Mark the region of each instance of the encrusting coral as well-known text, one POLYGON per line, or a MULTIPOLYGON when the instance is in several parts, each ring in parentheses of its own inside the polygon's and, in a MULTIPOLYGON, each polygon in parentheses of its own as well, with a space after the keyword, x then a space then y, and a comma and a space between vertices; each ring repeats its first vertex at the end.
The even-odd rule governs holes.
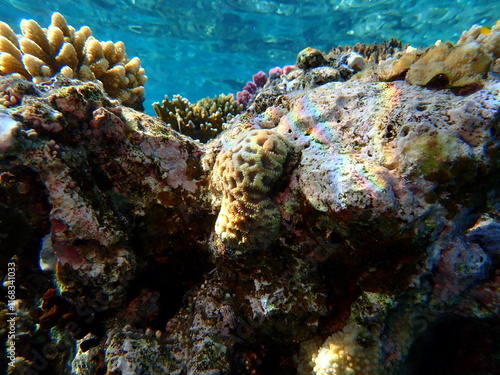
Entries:
POLYGON ((220 151, 217 157, 212 175, 212 180, 216 189, 222 191, 223 197, 220 211, 215 226, 215 231, 225 245, 231 249, 247 250, 260 248, 264 249, 272 243, 278 233, 281 222, 281 216, 278 207, 270 198, 270 194, 274 185, 283 173, 284 165, 290 150, 290 146, 284 138, 272 130, 264 129, 256 129, 241 135, 220 151))
POLYGON ((61 14, 56 12, 52 16, 51 25, 46 29, 42 28, 35 20, 23 20, 20 25, 23 36, 17 36, 10 26, 4 22, 0 22, 0 75, 17 74, 36 83, 47 81, 59 73, 69 78, 75 78, 85 81, 97 81, 101 83, 106 91, 111 97, 119 99, 126 105, 136 109, 143 109, 142 103, 144 99, 144 85, 147 79, 139 58, 135 57, 130 60, 126 55, 124 42, 101 42, 93 37, 91 29, 85 26, 76 31, 73 27, 68 25, 65 19, 61 14))
POLYGON ((447 84, 452 87, 462 87, 481 82, 485 77, 489 69, 492 62, 491 58, 487 53, 483 51, 478 43, 471 43, 455 46, 450 43, 443 43, 428 48, 422 56, 414 63, 410 67, 407 73, 406 78, 408 82, 424 86, 430 84, 433 79, 443 77, 447 80, 447 84))
POLYGON ((357 43, 352 46, 338 46, 331 50, 326 57, 327 60, 335 60, 340 55, 347 52, 354 52, 360 55, 365 59, 367 63, 377 63, 387 59, 403 51, 408 46, 404 46, 402 42, 394 38, 387 42, 370 44, 362 43, 357 43))
POLYGON ((213 98, 203 98, 193 105, 186 99, 179 95, 175 95, 171 101, 167 95, 160 105, 160 102, 153 103, 153 107, 158 117, 159 117, 175 130, 181 133, 189 136, 202 142, 206 142, 211 139, 224 130, 228 122, 236 115, 242 111, 243 106, 237 103, 233 95, 226 95, 222 94, 213 98))
POLYGON ((500 32, 498 22, 491 30, 484 27, 474 26, 469 31, 464 33, 456 45, 450 42, 445 43, 438 41, 434 46, 430 46, 424 51, 409 47, 397 57, 382 62, 375 70, 381 80, 390 81, 405 78, 409 83, 423 86, 444 87, 450 87, 458 89, 464 88, 463 92, 467 92, 466 88, 473 90, 478 88, 482 83, 493 65, 492 71, 497 71, 500 65, 496 61, 500 54, 500 32))

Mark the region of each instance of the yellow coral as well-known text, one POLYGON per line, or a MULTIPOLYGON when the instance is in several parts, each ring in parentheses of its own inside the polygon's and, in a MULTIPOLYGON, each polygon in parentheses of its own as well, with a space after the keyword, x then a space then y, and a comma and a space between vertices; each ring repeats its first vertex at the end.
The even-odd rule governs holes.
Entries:
POLYGON ((175 94, 172 101, 166 96, 161 104, 157 102, 152 105, 157 115, 174 129, 195 139, 205 142, 213 138, 218 134, 225 129, 226 123, 231 120, 234 116, 242 111, 243 107, 237 103, 233 95, 226 95, 222 94, 213 98, 206 98, 202 99, 193 105, 185 98, 175 94))
POLYGON ((402 78, 406 75, 406 80, 411 83, 424 86, 433 84, 437 78, 442 83, 445 78, 446 84, 452 87, 474 86, 481 83, 486 77, 490 69, 497 73, 500 69, 500 28, 497 23, 490 29, 475 25, 468 31, 463 33, 456 46, 449 42, 443 43, 439 42, 422 52, 410 47, 398 57, 381 62, 377 68, 376 73, 382 81, 389 81, 402 78))
POLYGON ((270 193, 273 187, 282 174, 290 146, 286 140, 274 131, 266 129, 257 129, 243 134, 235 140, 233 146, 221 151, 217 157, 212 175, 212 180, 215 188, 224 192, 220 212, 216 222, 215 230, 224 245, 232 249, 248 250, 268 247, 275 238, 279 230, 281 219, 280 212, 277 206, 270 197, 270 193))
POLYGON ((398 79, 402 79, 407 72, 410 67, 418 60, 422 53, 421 51, 410 46, 401 54, 397 57, 389 59, 380 63, 380 64, 377 68, 377 74, 381 81, 392 81, 398 79))
POLYGON ((312 363, 314 367, 314 374, 319 375, 373 375, 382 374, 383 370, 381 363, 381 343, 379 339, 373 335, 365 328, 359 325, 353 323, 348 325, 341 331, 329 337, 320 348, 312 357, 312 363))
POLYGON ((60 13, 53 13, 52 22, 48 29, 42 29, 35 20, 23 20, 20 25, 23 36, 19 38, 8 24, 0 22, 0 75, 17 74, 36 83, 47 81, 57 73, 61 73, 69 78, 75 78, 86 81, 97 81, 101 83, 107 93, 112 97, 122 100, 123 104, 138 109, 143 109, 142 104, 144 100, 144 85, 147 78, 138 58, 128 59, 123 42, 100 42, 93 37, 91 29, 86 26, 77 31, 69 25, 60 13))
POLYGON ((453 87, 460 87, 478 83, 485 78, 492 62, 491 57, 483 51, 478 43, 469 43, 457 46, 450 43, 442 43, 428 48, 425 52, 409 69, 406 78, 410 83, 420 85, 426 85, 430 83, 432 79, 440 75, 446 76, 448 80, 448 84, 453 87))

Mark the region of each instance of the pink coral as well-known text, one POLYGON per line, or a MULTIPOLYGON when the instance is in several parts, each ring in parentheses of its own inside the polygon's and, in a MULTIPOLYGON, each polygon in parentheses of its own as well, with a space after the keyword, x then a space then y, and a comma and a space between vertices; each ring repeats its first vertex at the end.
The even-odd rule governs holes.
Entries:
POLYGON ((265 72, 261 71, 260 71, 254 75, 253 76, 252 78, 254 83, 258 86, 256 87, 263 87, 267 82, 267 76, 265 72))

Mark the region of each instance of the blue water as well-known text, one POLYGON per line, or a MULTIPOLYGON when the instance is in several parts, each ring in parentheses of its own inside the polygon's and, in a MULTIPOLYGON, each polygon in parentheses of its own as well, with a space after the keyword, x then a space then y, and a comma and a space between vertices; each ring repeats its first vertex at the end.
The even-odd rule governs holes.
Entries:
POLYGON ((3 0, 0 5, 0 20, 8 23, 18 32, 20 19, 33 17, 43 27, 49 26, 51 12, 58 11, 65 16, 69 24, 77 28, 84 25, 90 26, 97 40, 125 41, 128 57, 139 56, 149 78, 146 88, 146 110, 151 113, 151 102, 163 100, 164 95, 181 94, 193 102, 203 97, 239 91, 255 72, 261 70, 267 71, 272 67, 293 64, 298 52, 308 46, 327 51, 338 45, 379 42, 395 37, 416 47, 432 44, 438 39, 456 41, 462 32, 475 23, 491 26, 500 16, 500 0, 433 1, 425 0, 309 0, 267 1, 221 0, 214 1, 192 0, 161 1, 157 0, 96 0, 86 1, 52 0, 3 0))

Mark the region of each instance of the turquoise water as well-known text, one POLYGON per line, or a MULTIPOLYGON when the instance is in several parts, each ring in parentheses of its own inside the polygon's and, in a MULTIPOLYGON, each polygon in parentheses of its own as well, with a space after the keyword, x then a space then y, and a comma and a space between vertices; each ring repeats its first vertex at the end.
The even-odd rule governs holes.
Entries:
POLYGON ((75 1, 63 0, 39 1, 3 0, 0 6, 0 20, 9 23, 18 32, 20 19, 33 17, 43 28, 49 25, 51 12, 60 11, 72 26, 78 28, 83 25, 90 26, 98 40, 125 41, 128 57, 139 56, 149 78, 146 88, 146 110, 151 113, 151 103, 162 99, 164 95, 181 94, 193 102, 203 97, 239 91, 256 71, 295 63, 296 54, 308 45, 326 51, 337 45, 380 42, 395 37, 415 46, 427 46, 439 39, 456 41, 462 32, 475 23, 491 26, 500 16, 500 1, 474 0, 461 1, 397 0, 283 1, 264 1, 222 0, 214 1, 192 0, 157 1, 153 0, 111 0, 75 1))

